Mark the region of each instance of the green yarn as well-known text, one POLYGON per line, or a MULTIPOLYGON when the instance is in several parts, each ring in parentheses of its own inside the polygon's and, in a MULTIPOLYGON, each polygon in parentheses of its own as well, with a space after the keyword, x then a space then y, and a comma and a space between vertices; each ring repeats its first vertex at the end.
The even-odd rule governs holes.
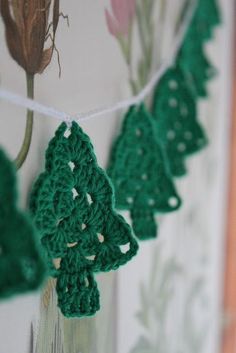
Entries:
POLYGON ((185 82, 185 79, 179 67, 173 67, 166 72, 160 81, 154 93, 153 106, 153 116, 155 120, 158 139, 160 142, 167 155, 172 175, 176 177, 182 176, 186 174, 185 160, 187 156, 199 151, 207 145, 207 139, 203 129, 197 120, 197 105, 189 87, 185 82))
POLYGON ((214 36, 214 31, 216 26, 220 25, 221 21, 221 15, 219 7, 218 0, 198 0, 197 7, 187 34, 187 36, 196 37, 194 38, 202 43, 211 40, 214 36))
POLYGON ((185 41, 178 55, 176 63, 181 69, 185 77, 185 79, 189 87, 192 91, 192 93, 195 97, 206 98, 208 95, 208 91, 207 87, 209 80, 215 77, 217 72, 210 62, 206 55, 202 46, 198 43, 192 46, 187 45, 191 42, 185 41))
POLYGON ((216 72, 205 54, 204 44, 213 37, 213 31, 220 22, 220 12, 216 0, 198 0, 198 4, 190 25, 188 29, 181 48, 177 56, 175 65, 164 74, 157 86, 154 93, 152 111, 156 122, 158 139, 161 143, 167 155, 172 175, 177 177, 185 175, 187 172, 185 162, 186 157, 202 149, 207 143, 207 139, 204 131, 197 119, 197 97, 208 97, 207 84, 210 79, 215 76, 216 72))
POLYGON ((132 107, 128 112, 124 120, 122 130, 112 149, 108 173, 112 180, 116 191, 116 208, 123 210, 129 210, 131 215, 134 233, 141 240, 157 237, 157 227, 155 219, 155 215, 158 211, 164 213, 174 211, 180 207, 181 202, 170 176, 162 149, 157 140, 153 120, 145 108, 144 103, 139 107, 132 107))
POLYGON ((114 270, 128 261, 136 254, 138 247, 136 240, 132 236, 131 229, 121 216, 114 211, 114 204, 113 189, 105 172, 99 167, 89 138, 74 121, 70 129, 63 122, 56 132, 55 136, 50 142, 46 154, 46 161, 45 172, 41 174, 35 184, 31 197, 31 210, 50 264, 54 263, 53 275, 57 277, 57 284, 58 304, 63 314, 68 317, 78 317, 94 315, 99 308, 99 293, 94 276, 94 272, 114 270))
POLYGON ((177 58, 176 62, 182 70, 188 83, 196 97, 201 97, 203 98, 208 96, 207 87, 209 80, 213 78, 217 73, 207 57, 205 51, 205 43, 213 38, 213 32, 216 26, 221 23, 219 7, 216 0, 198 0, 198 4, 194 15, 177 58))
POLYGON ((44 279, 45 271, 45 266, 40 253, 35 234, 35 230, 28 216, 17 208, 16 172, 13 164, 7 157, 2 149, 0 149, 0 299, 5 298, 22 293, 37 289, 44 279))

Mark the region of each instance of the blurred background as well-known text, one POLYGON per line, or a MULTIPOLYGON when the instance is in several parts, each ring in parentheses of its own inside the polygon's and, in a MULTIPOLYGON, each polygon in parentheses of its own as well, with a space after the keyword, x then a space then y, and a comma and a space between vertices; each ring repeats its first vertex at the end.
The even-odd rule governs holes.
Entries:
MULTIPOLYGON (((57 308, 53 280, 49 281, 41 293, 17 297, 0 303, 0 353, 185 353, 236 353, 236 225, 236 201, 235 141, 236 101, 234 49, 235 0, 221 0, 222 24, 215 32, 215 38, 207 45, 207 52, 219 74, 209 85, 209 98, 200 102, 199 117, 208 135, 210 144, 204 151, 188 160, 188 176, 177 181, 178 190, 184 201, 183 207, 177 212, 165 217, 159 217, 159 237, 155 240, 141 243, 138 257, 115 273, 97 275, 101 296, 101 309, 96 317, 88 319, 64 319, 57 308)), ((128 79, 129 74, 118 44, 108 31, 104 10, 110 7, 110 1, 85 0, 69 1, 61 0, 61 10, 69 16, 70 24, 68 29, 65 20, 61 22, 56 36, 63 76, 58 79, 58 68, 56 56, 43 75, 37 75, 35 85, 35 96, 38 101, 73 114, 116 102, 131 95, 128 79)), ((22 206, 27 207, 28 196, 34 179, 43 168, 45 148, 58 125, 57 121, 36 113, 32 145, 26 162, 19 173, 19 180, 22 206)), ((176 38, 176 25, 185 2, 184 0, 155 0, 156 31, 155 35, 156 69, 165 61, 176 38), (160 17, 160 9, 164 2, 165 8, 160 17)), ((82 122, 81 126, 91 139, 101 166, 106 168, 112 141, 118 132, 123 116, 121 112, 82 122)), ((23 109, 0 100, 0 143, 14 159, 22 140, 25 123, 25 113, 23 109)), ((9 56, 5 41, 3 24, 0 20, 0 82, 1 86, 25 96, 25 80, 24 73, 9 56)), ((140 50, 137 46, 137 58, 140 50)), ((129 215, 123 213, 127 220, 129 215)))

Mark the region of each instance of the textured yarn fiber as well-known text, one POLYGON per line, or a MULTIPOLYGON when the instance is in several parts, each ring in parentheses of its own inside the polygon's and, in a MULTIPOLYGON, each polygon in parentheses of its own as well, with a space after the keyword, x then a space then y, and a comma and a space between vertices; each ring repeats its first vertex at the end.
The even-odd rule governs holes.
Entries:
POLYGON ((207 139, 204 131, 197 119, 197 105, 194 97, 186 82, 181 70, 178 66, 173 68, 169 69, 160 81, 154 93, 153 106, 153 116, 155 120, 158 139, 166 153, 168 158, 171 172, 173 176, 177 177, 185 175, 187 171, 185 163, 185 159, 187 156, 199 151, 207 145, 207 139))
POLYGON ((54 264, 52 274, 57 277, 57 284, 58 304, 63 314, 68 317, 78 317, 94 315, 99 308, 99 293, 94 276, 94 272, 115 270, 128 261, 136 254, 138 247, 136 240, 132 236, 131 229, 121 216, 114 211, 114 204, 113 189, 105 172, 99 167, 89 138, 74 121, 69 130, 65 123, 61 124, 54 137, 50 142, 46 154, 46 161, 45 172, 40 175, 34 186, 31 198, 31 210, 50 264, 54 264))
POLYGON ((204 98, 208 97, 208 83, 211 79, 215 77, 217 72, 210 62, 205 53, 204 49, 200 43, 195 43, 194 47, 190 46, 189 43, 192 43, 194 39, 187 39, 184 43, 177 58, 177 65, 181 68, 184 75, 185 75, 185 79, 194 96, 197 97, 204 98))
POLYGON ((201 97, 203 98, 208 96, 207 85, 208 81, 216 75, 216 71, 207 57, 205 51, 205 43, 213 38, 214 31, 215 27, 219 25, 221 21, 218 3, 216 0, 198 0, 198 5, 186 35, 177 59, 177 63, 181 68, 192 91, 196 97, 201 97))
POLYGON ((158 211, 164 213, 174 211, 180 207, 181 202, 170 176, 165 157, 162 148, 157 141, 155 128, 153 122, 153 120, 143 104, 139 107, 132 107, 128 112, 124 120, 122 130, 115 143, 112 150, 108 172, 114 184, 116 192, 116 207, 123 210, 130 210, 134 233, 139 239, 144 240, 156 237, 157 233, 157 227, 155 219, 155 215, 158 211))
POLYGON ((44 278, 46 268, 39 250, 40 246, 37 243, 37 239, 35 235, 35 230, 28 216, 17 208, 16 172, 13 164, 7 157, 2 149, 0 149, 0 298, 5 298, 22 293, 37 289, 42 282, 44 278))
POLYGON ((198 3, 196 11, 191 23, 190 27, 188 32, 192 32, 192 36, 193 36, 197 39, 202 42, 202 43, 213 39, 215 27, 221 24, 221 16, 219 7, 218 0, 198 0, 198 3))

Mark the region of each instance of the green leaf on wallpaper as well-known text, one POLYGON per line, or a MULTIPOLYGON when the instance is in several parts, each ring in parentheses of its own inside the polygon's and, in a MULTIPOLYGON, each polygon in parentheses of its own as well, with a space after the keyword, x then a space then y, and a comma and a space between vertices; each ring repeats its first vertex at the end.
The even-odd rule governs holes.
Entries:
MULTIPOLYGON (((140 325, 141 333, 136 343, 129 353, 165 353, 170 351, 170 345, 169 334, 167 331, 169 314, 173 307, 175 296, 176 283, 179 286, 181 280, 185 278, 185 272, 180 264, 173 256, 165 258, 163 254, 163 248, 159 245, 153 250, 150 275, 146 282, 140 284, 140 309, 137 315, 140 325)), ((183 336, 182 339, 183 346, 180 351, 184 352, 199 353, 203 351, 204 346, 210 325, 207 298, 207 294, 205 293, 206 281, 203 276, 199 276, 193 278, 190 284, 190 287, 186 288, 186 296, 183 316, 180 331, 183 336), (196 315, 199 311, 201 308, 200 312, 206 313, 206 317, 201 316, 202 327, 197 324, 196 315)))
POLYGON ((155 289, 152 302, 152 306, 157 319, 159 322, 160 327, 164 327, 164 323, 166 322, 168 311, 170 304, 174 297, 175 291, 175 280, 181 275, 183 275, 183 271, 174 258, 169 258, 163 266, 157 273, 157 279, 159 275, 159 280, 154 281, 156 284, 156 291, 155 289), (158 300, 155 299, 157 296, 158 300))
POLYGON ((139 311, 136 315, 136 316, 140 322, 144 327, 144 328, 148 328, 149 326, 148 313, 149 315, 149 299, 147 294, 143 283, 141 283, 140 288, 140 298, 141 306, 142 310, 139 311))
POLYGON ((140 309, 136 315, 142 330, 144 329, 145 334, 141 334, 137 342, 134 347, 129 353, 153 353, 166 352, 165 348, 168 341, 165 335, 165 325, 169 309, 174 296, 174 290, 177 278, 182 278, 184 273, 180 265, 174 257, 164 259, 162 253, 163 248, 159 245, 154 248, 152 256, 151 268, 149 276, 146 283, 140 283, 140 309))
POLYGON ((155 348, 151 346, 150 342, 143 336, 141 336, 136 346, 132 349, 130 353, 159 353, 157 352, 156 352, 155 348))
POLYGON ((153 18, 154 8, 154 0, 146 0, 144 1, 137 1, 136 6, 136 11, 138 27, 139 38, 141 47, 142 55, 139 61, 138 68, 138 77, 140 86, 143 87, 147 82, 150 72, 152 68, 154 40, 154 22, 153 18))
POLYGON ((161 247, 156 246, 153 250, 153 253, 151 263, 151 269, 149 279, 149 287, 151 291, 156 280, 156 274, 158 270, 158 269, 161 265, 161 247))
MULTIPOLYGON (((206 300, 206 295, 204 291, 206 287, 206 280, 202 277, 197 277, 194 281, 187 295, 186 302, 184 317, 184 323, 188 322, 188 325, 184 325, 183 331, 186 344, 188 350, 192 353, 197 353, 202 352, 209 330, 210 324, 210 320, 206 319, 205 320, 199 328, 195 327, 193 313, 193 308, 196 307, 196 303, 204 303, 206 300)), ((205 312, 209 312, 206 309, 205 312)))

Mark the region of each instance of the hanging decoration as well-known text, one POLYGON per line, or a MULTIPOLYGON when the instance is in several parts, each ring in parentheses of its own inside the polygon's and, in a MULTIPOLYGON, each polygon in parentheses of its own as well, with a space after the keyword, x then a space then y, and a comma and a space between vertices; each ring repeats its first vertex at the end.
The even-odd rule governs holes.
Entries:
POLYGON ((180 68, 177 66, 171 68, 164 74, 154 92, 153 111, 153 115, 156 126, 157 138, 160 142, 166 152, 171 172, 172 175, 176 177, 182 176, 186 174, 185 158, 190 155, 202 149, 207 143, 207 139, 204 131, 197 119, 197 105, 194 97, 186 82, 183 74, 180 68))
POLYGON ((46 161, 45 172, 40 175, 34 186, 31 198, 31 209, 34 220, 40 234, 42 244, 45 250, 50 264, 55 269, 51 272, 57 279, 58 304, 63 314, 68 317, 77 317, 94 315, 99 308, 99 292, 93 274, 97 272, 115 270, 128 261, 136 254, 138 247, 136 240, 132 236, 131 229, 121 216, 114 211, 114 199, 112 186, 105 172, 99 167, 89 138, 74 121, 68 130, 66 123, 62 123, 50 143, 46 155, 46 161))
POLYGON ((37 289, 42 283, 44 279, 46 268, 43 258, 40 252, 34 228, 29 217, 24 213, 18 209, 17 204, 16 175, 14 165, 7 157, 2 149, 0 149, 0 298, 7 298, 17 294, 25 293, 37 289))
MULTIPOLYGON (((134 234, 141 240, 151 239, 157 237, 157 222, 155 218, 155 214, 172 212, 178 209, 182 203, 176 191, 168 163, 166 152, 160 144, 158 139, 158 135, 153 122, 153 118, 148 110, 147 104, 142 103, 132 107, 125 116, 120 134, 113 145, 109 163, 108 172, 114 184, 116 195, 116 208, 130 211, 130 215, 134 234)), ((135 12, 131 12, 124 6, 122 7, 123 11, 123 18, 125 18, 125 13, 132 13, 132 19, 129 19, 130 26, 129 27, 127 46, 128 50, 124 50, 121 44, 121 48, 129 73, 129 80, 132 91, 135 93, 141 90, 147 83, 151 74, 153 62, 153 55, 155 47, 155 40, 154 31, 155 25, 153 17, 154 9, 154 1, 148 0, 147 2, 137 1, 136 6, 136 18, 139 36, 138 37, 142 51, 136 70, 136 75, 134 74, 135 70, 132 70, 133 38, 132 26, 135 19, 135 12)), ((108 16, 107 20, 109 32, 117 39, 119 44, 122 37, 118 33, 111 30, 110 20, 108 16)), ((115 18, 122 15, 114 5, 117 1, 111 0, 112 7, 115 18)))
MULTIPOLYGON (((130 211, 134 233, 140 239, 148 239, 156 236, 157 230, 154 218, 154 213, 160 211, 164 213, 176 210, 180 207, 180 201, 171 178, 185 175, 187 171, 185 163, 186 157, 199 151, 207 145, 207 139, 204 129, 198 121, 198 110, 196 98, 207 96, 206 84, 210 78, 214 76, 215 71, 205 55, 204 48, 204 43, 212 37, 214 28, 220 21, 219 11, 215 0, 198 0, 197 6, 185 35, 182 45, 177 53, 176 59, 172 66, 164 73, 157 85, 153 95, 152 114, 148 113, 142 104, 140 109, 134 108, 130 110, 124 119, 122 130, 113 147, 108 171, 114 184, 116 192, 116 204, 117 208, 130 211), (206 14, 211 10, 211 16, 206 14), (152 119, 153 125, 148 121, 152 119), (162 201, 166 202, 164 208, 162 201), (152 174, 155 169, 157 174, 152 174), (143 132, 146 128, 148 133, 143 132), (162 150, 162 155, 158 151, 162 150)), ((134 85, 134 80, 130 81, 133 92, 140 82, 142 88, 147 81, 152 64, 153 42, 153 36, 145 36, 153 28, 152 17, 154 4, 149 0, 142 10, 140 1, 137 5, 137 22, 140 35, 141 46, 145 55, 139 62, 138 73, 138 84, 134 85)), ((120 38, 114 31, 112 32, 108 22, 108 28, 113 36, 120 38)), ((129 33, 130 43, 132 38, 132 33, 129 33)), ((127 63, 130 70, 131 61, 127 63)))
POLYGON ((123 210, 129 210, 131 216, 134 233, 140 240, 144 240, 156 237, 157 233, 157 228, 155 218, 157 212, 162 213, 171 212, 176 210, 180 207, 181 201, 176 191, 170 175, 162 148, 158 142, 153 125, 153 119, 149 114, 143 103, 140 107, 132 107, 129 111, 124 119, 122 130, 113 147, 108 172, 113 181, 116 192, 116 208, 123 210))

